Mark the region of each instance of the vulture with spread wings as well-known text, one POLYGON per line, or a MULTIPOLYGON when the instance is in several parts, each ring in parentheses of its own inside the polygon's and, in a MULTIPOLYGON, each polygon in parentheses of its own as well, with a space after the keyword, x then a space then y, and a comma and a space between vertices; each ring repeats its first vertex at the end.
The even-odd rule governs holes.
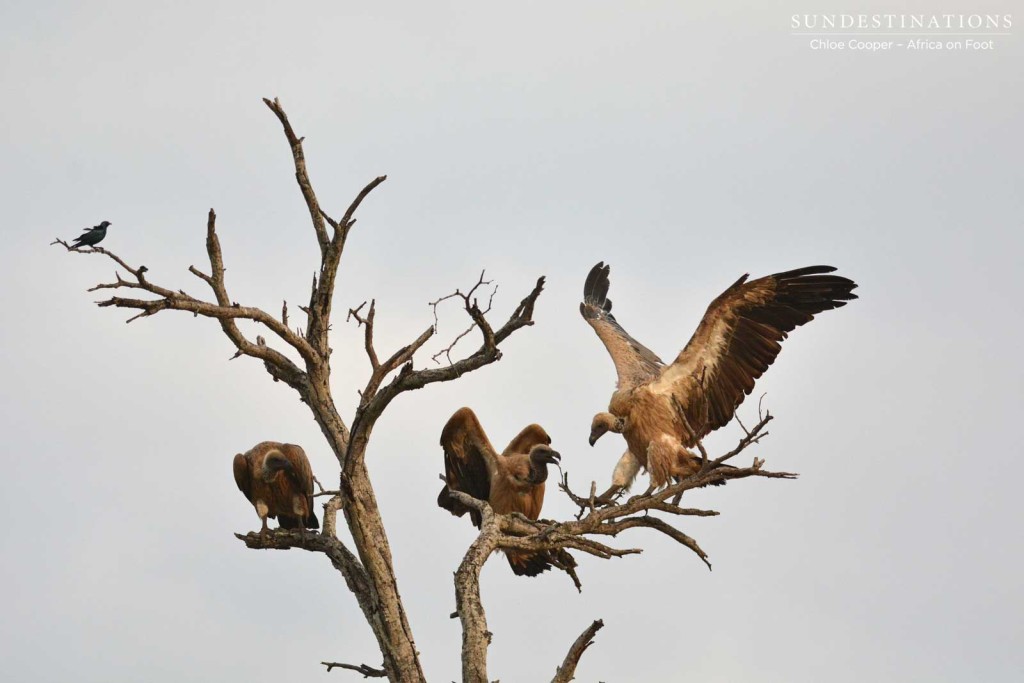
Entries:
POLYGON ((711 303, 693 336, 671 364, 666 365, 657 355, 629 335, 611 314, 612 303, 608 296, 610 267, 601 262, 594 266, 587 277, 580 311, 610 353, 619 377, 607 411, 594 416, 590 436, 591 446, 607 431, 622 433, 629 448, 617 467, 611 494, 643 467, 650 471, 652 488, 695 474, 701 464, 701 458, 689 450, 702 437, 728 423, 742 400, 752 392, 755 382, 774 361, 787 334, 823 311, 839 308, 856 298, 854 281, 832 274, 836 269, 829 266, 813 266, 771 275, 748 282, 745 274, 711 303))
MULTIPOLYGON (((538 519, 543 504, 548 465, 559 462, 560 455, 550 447, 551 439, 543 428, 535 423, 525 427, 500 454, 492 446, 473 411, 466 406, 453 414, 443 429, 440 442, 444 452, 446 483, 438 496, 437 504, 459 518, 468 512, 475 526, 481 526, 480 512, 457 501, 451 496, 450 491, 459 491, 489 503, 496 514, 519 513, 533 520, 538 519)), ((535 576, 555 566, 576 566, 573 558, 563 550, 529 553, 508 550, 506 556, 515 575, 535 576)))
POLYGON ((313 510, 313 475, 309 461, 302 448, 296 445, 273 442, 261 442, 245 453, 235 455, 233 462, 234 478, 239 489, 253 505, 262 523, 260 534, 265 536, 268 530, 267 519, 277 517, 281 529, 292 529, 319 528, 319 522, 313 510))

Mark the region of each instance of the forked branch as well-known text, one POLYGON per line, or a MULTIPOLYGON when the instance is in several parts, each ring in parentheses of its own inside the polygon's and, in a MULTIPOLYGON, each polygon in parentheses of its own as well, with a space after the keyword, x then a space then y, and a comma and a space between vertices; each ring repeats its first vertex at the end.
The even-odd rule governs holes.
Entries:
MULTIPOLYGON (((500 344, 517 330, 533 325, 533 312, 537 300, 543 290, 545 278, 540 277, 531 291, 516 307, 502 326, 495 331, 471 294, 457 293, 464 301, 464 307, 482 334, 481 346, 472 354, 440 368, 414 369, 413 356, 435 333, 435 326, 431 325, 410 343, 398 349, 384 361, 380 361, 373 342, 373 322, 376 312, 373 302, 365 317, 360 312, 364 304, 350 311, 350 315, 364 328, 364 346, 372 368, 371 376, 363 390, 352 428, 353 440, 365 444, 377 419, 392 400, 402 393, 422 388, 433 383, 451 381, 501 359, 500 344), (389 382, 383 383, 397 370, 389 382)), ((362 452, 361 448, 350 448, 346 473, 361 463, 362 452)), ((470 292, 471 293, 482 283, 482 278, 470 292)))
POLYGON ((70 251, 86 254, 97 254, 109 258, 130 275, 130 280, 115 272, 115 281, 94 286, 88 290, 124 289, 139 292, 154 298, 132 298, 115 296, 96 302, 98 306, 132 309, 141 311, 126 321, 130 322, 166 310, 188 311, 195 315, 218 320, 225 334, 236 347, 235 357, 246 355, 263 361, 267 370, 274 378, 285 382, 294 388, 305 398, 307 383, 306 373, 284 354, 268 345, 250 341, 238 328, 237 321, 243 319, 258 323, 275 335, 307 361, 315 359, 315 352, 306 341, 281 321, 259 308, 242 306, 232 301, 228 295, 224 278, 224 264, 215 225, 216 216, 212 208, 208 215, 206 244, 211 271, 208 275, 190 265, 189 271, 205 282, 212 290, 215 300, 210 301, 191 296, 183 290, 158 285, 147 278, 148 267, 144 266, 132 267, 121 257, 99 246, 88 249, 69 247, 65 241, 57 241, 70 251))
POLYGON ((487 322, 485 316, 490 312, 498 286, 495 284, 489 295, 486 308, 480 309, 476 296, 476 292, 480 287, 494 284, 489 280, 484 280, 485 271, 482 271, 477 283, 465 294, 458 290, 429 303, 433 310, 435 323, 434 327, 436 332, 439 324, 438 307, 442 302, 456 298, 462 298, 464 309, 468 314, 472 321, 468 327, 456 336, 448 346, 434 354, 431 358, 436 364, 441 355, 445 356, 450 364, 452 364, 451 353, 459 341, 471 333, 473 329, 479 327, 484 334, 486 340, 488 333, 494 335, 487 322))

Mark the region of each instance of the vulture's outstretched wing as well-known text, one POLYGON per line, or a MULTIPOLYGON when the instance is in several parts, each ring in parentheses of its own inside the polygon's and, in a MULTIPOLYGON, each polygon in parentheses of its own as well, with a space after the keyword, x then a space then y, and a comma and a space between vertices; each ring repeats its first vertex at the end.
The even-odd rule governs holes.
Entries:
POLYGON ((551 438, 543 428, 536 424, 531 424, 526 427, 518 434, 511 441, 502 453, 505 457, 514 454, 528 454, 533 446, 540 444, 551 445, 551 438))
POLYGON ((748 282, 746 274, 712 302, 694 334, 675 360, 650 387, 656 393, 671 393, 696 439, 727 424, 745 396, 751 393, 755 382, 773 362, 781 349, 781 343, 793 329, 810 321, 818 313, 843 306, 857 297, 852 291, 858 286, 847 278, 829 274, 837 269, 829 266, 813 266, 772 275, 748 282))
POLYGON ((452 498, 448 489, 460 491, 480 500, 488 501, 490 494, 491 471, 498 456, 472 410, 464 406, 453 414, 444 427, 440 440, 445 456, 445 479, 447 483, 438 495, 437 505, 460 517, 468 511, 475 526, 480 527, 482 517, 478 511, 467 507, 452 498))
POLYGON ((250 465, 248 460, 244 454, 239 453, 234 456, 233 463, 233 471, 236 484, 239 489, 251 503, 253 502, 252 495, 252 475, 250 465))
POLYGON ((665 366, 664 362, 652 351, 631 337, 619 324, 611 314, 612 302, 607 297, 610 283, 608 277, 610 267, 599 261, 591 270, 585 282, 583 301, 580 305, 580 311, 583 317, 593 328, 610 354, 615 365, 618 377, 617 390, 625 390, 650 381, 656 378, 665 366))

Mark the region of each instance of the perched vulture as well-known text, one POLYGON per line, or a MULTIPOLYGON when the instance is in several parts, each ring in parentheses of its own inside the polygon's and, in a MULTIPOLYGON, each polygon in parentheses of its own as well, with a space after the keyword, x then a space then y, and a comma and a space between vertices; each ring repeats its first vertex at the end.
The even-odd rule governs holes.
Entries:
MULTIPOLYGON (((561 456, 549 446, 551 439, 541 426, 532 424, 523 429, 500 454, 492 446, 473 411, 466 406, 454 413, 443 429, 440 441, 445 457, 445 485, 438 496, 437 504, 459 518, 468 512, 475 526, 480 527, 482 518, 479 512, 456 501, 450 494, 450 490, 460 491, 490 504, 495 513, 502 514, 518 512, 530 519, 538 519, 543 503, 548 464, 556 463, 561 456)), ((506 556, 515 575, 535 576, 555 565, 576 564, 565 551, 550 551, 538 553, 507 551, 506 556)))
POLYGON ((234 478, 239 489, 253 505, 262 523, 260 534, 264 536, 268 532, 267 518, 277 518, 281 529, 319 529, 319 522, 313 510, 313 477, 309 461, 302 448, 296 445, 262 441, 244 454, 237 454, 233 461, 234 478))
POLYGON ((607 298, 610 267, 600 262, 592 268, 586 280, 580 312, 607 348, 619 377, 607 411, 596 414, 590 432, 591 446, 607 431, 624 434, 629 449, 616 469, 616 479, 635 476, 638 465, 650 471, 652 488, 696 473, 701 459, 689 450, 697 440, 728 423, 745 396, 750 394, 756 381, 774 361, 787 334, 821 312, 840 307, 858 297, 851 291, 858 286, 847 278, 829 274, 837 270, 829 266, 813 266, 771 275, 748 282, 745 274, 711 303, 693 336, 671 364, 666 365, 657 355, 631 337, 611 314, 612 302, 607 298))

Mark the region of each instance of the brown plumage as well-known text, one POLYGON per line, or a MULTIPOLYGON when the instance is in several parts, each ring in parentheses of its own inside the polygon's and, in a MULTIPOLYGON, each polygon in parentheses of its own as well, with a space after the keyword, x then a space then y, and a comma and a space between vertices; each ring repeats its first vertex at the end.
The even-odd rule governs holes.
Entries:
POLYGON ((245 453, 235 455, 233 462, 234 478, 239 489, 253 505, 262 523, 260 533, 264 536, 268 532, 267 518, 277 518, 281 529, 292 529, 319 528, 319 522, 313 510, 313 476, 309 461, 302 448, 296 445, 273 442, 261 442, 245 453))
MULTIPOLYGON (((475 526, 480 527, 482 518, 479 512, 456 501, 450 494, 450 490, 460 491, 490 504, 495 513, 504 514, 516 512, 534 520, 538 518, 543 504, 548 464, 559 461, 560 455, 550 448, 551 439, 541 426, 532 424, 524 428, 500 454, 492 446, 473 411, 465 406, 453 414, 443 429, 440 441, 445 457, 445 485, 438 496, 437 504, 459 518, 468 512, 475 526)), ((552 551, 537 553, 507 551, 507 557, 514 573, 518 575, 534 576, 551 568, 552 564, 575 566, 575 560, 564 551, 552 551)))
POLYGON ((692 337, 670 366, 628 334, 611 315, 611 302, 607 297, 609 267, 600 262, 588 273, 580 312, 608 349, 617 370, 618 382, 607 412, 597 414, 591 426, 591 445, 607 431, 622 433, 638 463, 649 471, 655 488, 698 471, 701 459, 689 450, 700 438, 728 423, 745 396, 751 393, 754 383, 775 360, 788 333, 823 311, 838 308, 858 297, 851 292, 858 285, 844 277, 830 274, 836 269, 829 266, 813 266, 748 281, 745 274, 711 303, 692 337))

